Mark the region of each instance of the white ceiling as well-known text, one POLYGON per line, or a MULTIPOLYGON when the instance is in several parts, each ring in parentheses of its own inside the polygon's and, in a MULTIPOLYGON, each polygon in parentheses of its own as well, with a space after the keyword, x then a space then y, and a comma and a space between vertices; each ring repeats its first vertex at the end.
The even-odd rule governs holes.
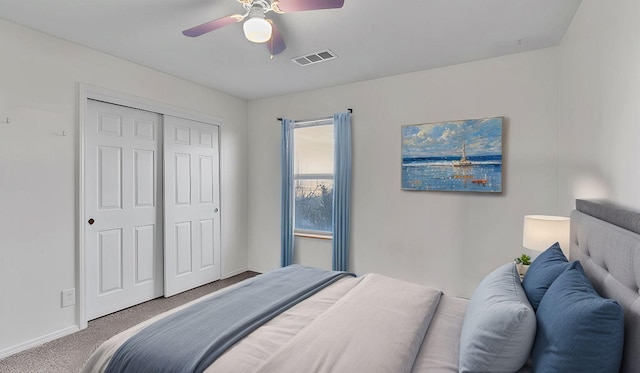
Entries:
POLYGON ((38 30, 247 100, 251 100, 439 67, 558 45, 582 0, 415 0, 393 1, 371 0, 346 0, 342 9, 312 11, 279 15, 271 12, 267 15, 276 22, 288 48, 271 61, 266 46, 249 42, 244 38, 241 24, 234 24, 196 38, 184 37, 181 31, 204 22, 235 13, 243 13, 243 7, 235 0, 0 0, 0 18, 38 30), (331 49, 339 58, 322 63, 302 67, 292 63, 291 58, 324 49, 331 49))

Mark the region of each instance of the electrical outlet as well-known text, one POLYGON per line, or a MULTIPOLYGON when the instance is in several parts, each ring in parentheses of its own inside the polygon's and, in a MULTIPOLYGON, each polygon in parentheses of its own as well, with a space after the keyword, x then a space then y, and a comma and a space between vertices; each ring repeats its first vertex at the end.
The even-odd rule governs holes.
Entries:
POLYGON ((67 307, 75 304, 75 289, 73 288, 71 289, 63 290, 61 293, 61 299, 62 307, 67 307))

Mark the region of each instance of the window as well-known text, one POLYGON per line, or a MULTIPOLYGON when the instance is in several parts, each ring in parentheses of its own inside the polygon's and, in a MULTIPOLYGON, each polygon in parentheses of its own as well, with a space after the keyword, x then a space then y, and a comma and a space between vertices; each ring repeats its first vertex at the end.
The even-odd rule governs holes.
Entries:
POLYGON ((332 230, 333 197, 334 177, 334 132, 333 119, 319 121, 296 123, 293 130, 294 168, 294 177, 293 175, 295 210, 294 232, 299 235, 312 235, 331 236, 332 230))
POLYGON ((300 235, 331 239, 332 249, 332 270, 343 271, 348 270, 350 228, 351 176, 352 151, 351 146, 351 110, 348 112, 335 114, 329 119, 310 121, 295 121, 288 119, 282 119, 282 164, 281 265, 286 266, 293 264, 294 244, 294 235, 300 235))

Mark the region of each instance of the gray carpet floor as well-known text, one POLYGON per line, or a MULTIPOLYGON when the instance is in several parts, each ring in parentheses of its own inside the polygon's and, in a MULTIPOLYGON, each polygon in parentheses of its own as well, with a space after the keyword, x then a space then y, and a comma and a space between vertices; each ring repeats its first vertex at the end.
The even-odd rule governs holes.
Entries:
POLYGON ((0 361, 0 373, 77 373, 91 354, 100 344, 121 331, 161 313, 207 294, 256 275, 256 272, 246 272, 227 279, 217 281, 168 298, 158 298, 88 322, 88 328, 75 333, 10 356, 0 361))

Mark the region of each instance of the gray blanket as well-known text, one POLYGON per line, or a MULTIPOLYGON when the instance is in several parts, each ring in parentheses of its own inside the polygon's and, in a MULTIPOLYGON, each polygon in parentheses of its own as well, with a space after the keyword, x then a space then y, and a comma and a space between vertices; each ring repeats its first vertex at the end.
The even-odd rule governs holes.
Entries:
POLYGON ((106 373, 144 372, 202 372, 228 348, 267 321, 289 308, 339 279, 350 274, 343 272, 324 271, 319 269, 294 265, 260 275, 244 282, 232 291, 196 304, 160 320, 135 334, 118 349, 107 366, 106 373))

